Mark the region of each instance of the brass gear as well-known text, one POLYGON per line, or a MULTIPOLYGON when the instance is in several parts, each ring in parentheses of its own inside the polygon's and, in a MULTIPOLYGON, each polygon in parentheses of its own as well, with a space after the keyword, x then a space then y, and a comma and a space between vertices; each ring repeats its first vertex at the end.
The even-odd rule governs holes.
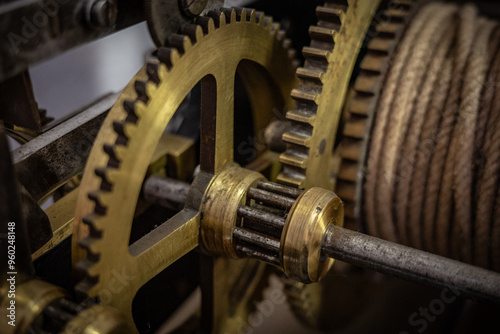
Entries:
MULTIPOLYGON (((283 135, 282 139, 287 145, 286 151, 279 157, 284 166, 282 173, 278 177, 278 181, 300 188, 308 189, 315 186, 332 190, 334 185, 331 175, 330 164, 335 140, 352 72, 367 31, 382 1, 340 0, 329 0, 316 9, 318 24, 309 28, 311 43, 309 47, 305 47, 302 52, 306 60, 304 66, 296 71, 300 80, 299 87, 292 91, 291 96, 296 101, 295 108, 287 112, 286 117, 291 123, 291 129, 283 135)), ((322 282, 309 285, 285 280, 285 291, 292 310, 299 320, 311 327, 318 327, 321 321, 322 282)))
POLYGON ((304 66, 297 69, 297 75, 300 79, 299 87, 292 90, 291 96, 296 101, 295 108, 287 112, 286 117, 291 123, 291 129, 282 136, 287 145, 286 151, 280 155, 280 160, 284 166, 282 173, 278 177, 278 181, 301 188, 307 189, 315 186, 333 190, 333 183, 329 166, 341 114, 351 75, 367 30, 371 23, 373 15, 377 12, 381 0, 368 1, 354 0, 329 0, 316 9, 318 24, 309 28, 309 33, 312 39, 310 47, 303 47, 302 53, 306 60, 304 66))
POLYGON ((261 13, 241 9, 210 12, 208 17, 198 17, 195 24, 185 26, 182 34, 170 37, 169 48, 159 48, 160 63, 150 63, 143 67, 125 89, 102 125, 89 158, 80 188, 72 241, 73 264, 77 273, 83 273, 83 278, 76 286, 76 291, 85 296, 100 297, 101 302, 110 305, 123 312, 133 327, 132 301, 139 288, 165 268, 198 245, 200 215, 196 206, 188 203, 182 211, 136 242, 129 246, 129 239, 136 204, 149 162, 165 127, 184 98, 198 81, 202 80, 202 114, 201 171, 215 174, 233 161, 233 93, 235 72, 239 72, 252 102, 255 129, 263 129, 272 117, 272 108, 291 104, 288 93, 295 84, 293 52, 278 25, 261 13), (260 85, 252 85, 257 80, 260 85), (210 134, 204 137, 204 131, 210 134))

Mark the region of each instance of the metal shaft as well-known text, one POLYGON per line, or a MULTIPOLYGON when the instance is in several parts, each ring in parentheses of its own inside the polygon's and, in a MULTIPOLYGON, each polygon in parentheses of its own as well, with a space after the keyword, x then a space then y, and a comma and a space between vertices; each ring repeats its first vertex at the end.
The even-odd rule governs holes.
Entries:
POLYGON ((327 230, 323 239, 322 250, 327 256, 362 267, 439 287, 448 287, 474 299, 490 301, 500 303, 500 273, 490 271, 446 258, 353 231, 332 225, 327 230))

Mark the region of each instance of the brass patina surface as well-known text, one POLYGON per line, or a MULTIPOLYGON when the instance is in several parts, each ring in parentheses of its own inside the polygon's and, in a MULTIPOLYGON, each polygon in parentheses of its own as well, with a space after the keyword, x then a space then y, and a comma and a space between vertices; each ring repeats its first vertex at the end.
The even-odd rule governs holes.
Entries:
MULTIPOLYGON (((217 173, 233 162, 234 76, 240 68, 252 68, 260 71, 247 71, 248 76, 241 76, 244 81, 262 77, 258 72, 265 71, 273 81, 257 86, 250 86, 249 95, 260 97, 255 106, 268 105, 280 106, 288 103, 287 93, 295 83, 293 63, 284 36, 270 19, 252 12, 234 11, 219 13, 212 18, 202 17, 197 21, 200 25, 191 25, 185 28, 186 35, 177 35, 170 48, 159 49, 160 63, 146 65, 125 89, 106 119, 94 144, 80 188, 73 235, 73 262, 77 272, 83 272, 83 280, 75 287, 79 292, 92 297, 97 296, 124 313, 132 327, 132 301, 138 289, 158 273, 198 245, 200 216, 198 208, 187 205, 182 211, 130 246, 128 244, 136 204, 151 158, 165 127, 187 94, 198 82, 202 80, 202 109, 201 168, 204 172, 217 173), (116 274, 127 277, 120 288, 116 286, 116 274)), ((254 111, 255 124, 262 124, 272 117, 271 109, 254 111)))

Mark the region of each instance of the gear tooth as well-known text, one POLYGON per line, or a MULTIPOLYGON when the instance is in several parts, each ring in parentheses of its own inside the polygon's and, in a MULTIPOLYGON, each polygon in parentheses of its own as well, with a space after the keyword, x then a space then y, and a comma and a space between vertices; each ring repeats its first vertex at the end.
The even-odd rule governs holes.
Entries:
POLYGON ((301 123, 307 124, 313 126, 315 126, 314 125, 316 121, 316 115, 312 113, 300 110, 291 110, 287 112, 286 117, 287 119, 301 123))
MULTIPOLYGON (((289 49, 287 52, 287 54, 288 58, 292 60, 293 63, 293 59, 294 61, 297 53, 295 49, 289 49)), ((296 66, 294 65, 295 69, 296 68, 299 66, 298 62, 296 66)))
POLYGON ((271 33, 276 35, 279 41, 284 39, 285 35, 284 31, 283 30, 283 35, 279 36, 277 35, 280 35, 282 31, 281 29, 281 25, 279 23, 275 23, 273 22, 269 27, 271 33))
POLYGON ((317 106, 317 100, 319 96, 319 94, 313 92, 309 92, 296 88, 292 90, 291 95, 291 96, 294 100, 303 102, 308 103, 313 103, 317 106))
POLYGON ((256 19, 256 23, 262 26, 264 26, 265 16, 264 12, 258 11, 255 12, 256 19))
POLYGON ((260 22, 261 25, 267 29, 270 30, 272 29, 273 22, 273 18, 269 16, 263 16, 262 20, 260 22))
MULTIPOLYGON (((106 212, 107 208, 109 204, 109 192, 100 190, 96 190, 88 193, 88 198, 95 203, 95 207, 94 211, 99 214, 104 215, 106 212)), ((96 221, 95 219, 94 224, 95 226, 96 221)))
MULTIPOLYGON (((92 285, 91 290, 97 285, 97 279, 99 276, 99 274, 102 270, 101 266, 99 262, 95 262, 94 264, 88 267, 86 271, 87 273, 87 275, 91 280, 94 279, 96 280, 96 283, 92 285)), ((93 294, 89 291, 91 295, 93 294)))
POLYGON ((157 85, 152 82, 148 81, 147 83, 146 81, 146 85, 145 87, 147 96, 154 96, 156 93, 158 88, 157 85))
POLYGON ((195 21, 195 23, 201 27, 203 31, 204 35, 206 35, 214 31, 215 29, 215 23, 213 18, 209 16, 198 16, 195 21))
POLYGON ((305 180, 305 175, 297 173, 292 173, 285 170, 279 174, 277 178, 278 182, 292 186, 299 188, 303 188, 303 187, 305 180))
POLYGON ((159 64, 157 63, 149 62, 146 67, 146 71, 148 76, 148 79, 156 85, 159 85, 160 81, 160 79, 158 73, 159 64))
MULTIPOLYGON (((138 118, 142 117, 145 113, 147 109, 147 104, 141 101, 137 101, 134 106, 134 111, 138 118)), ((158 88, 153 86, 152 88, 149 88, 149 90, 157 90, 158 88)))
POLYGON ((392 39, 376 38, 374 39, 373 39, 369 42, 368 47, 370 50, 377 51, 386 55, 394 48, 394 44, 392 39))
MULTIPOLYGON (((118 177, 119 173, 116 168, 108 167, 103 167, 99 168, 95 168, 95 174, 102 179, 102 181, 100 189, 104 191, 110 191, 112 190, 112 186, 118 182, 118 177)), ((123 147, 117 147, 119 148, 117 149, 121 148, 123 147)))
POLYGON ((367 125, 365 119, 365 118, 360 119, 356 117, 356 121, 353 116, 349 122, 345 124, 344 132, 344 136, 346 136, 357 139, 363 139, 365 134, 367 130, 367 125))
POLYGON ((305 46, 307 47, 303 47, 302 51, 303 55, 306 59, 311 60, 328 62, 331 53, 330 51, 312 47, 305 46))
POLYGON ((192 46, 191 41, 188 36, 185 35, 173 34, 169 37, 169 46, 175 48, 179 53, 181 55, 185 54, 192 46))
POLYGON ((155 62, 156 63, 148 63, 146 66, 146 72, 148 75, 148 79, 156 85, 159 85, 160 83, 160 78, 158 75, 158 68, 159 64, 155 62))
POLYGON ((180 58, 180 56, 177 50, 173 48, 163 47, 158 49, 158 57, 161 62, 166 65, 168 69, 171 69, 180 58))
POLYGON ((403 29, 404 25, 402 24, 391 22, 386 22, 379 24, 376 28, 377 32, 385 37, 389 37, 392 38, 396 37, 396 34, 402 29, 403 29))
POLYGON ((351 114, 355 114, 359 116, 361 116, 368 117, 371 107, 374 103, 374 99, 376 99, 372 96, 366 97, 367 96, 362 97, 360 95, 357 99, 352 99, 349 103, 348 109, 351 114))
POLYGON ((288 143, 299 145, 310 148, 311 134, 309 133, 305 133, 294 131, 288 131, 283 134, 282 139, 284 141, 288 143))
POLYGON ((202 40, 203 36, 204 36, 202 27, 200 25, 196 24, 187 24, 183 29, 183 34, 184 34, 190 38, 192 45, 202 40))
POLYGON ((148 94, 147 96, 146 86, 146 82, 138 80, 136 80, 134 85, 136 93, 137 93, 137 98, 142 101, 146 103, 148 102, 149 98, 148 94))
POLYGON ((87 276, 79 282, 76 286, 76 290, 80 291, 86 294, 91 286, 95 285, 97 281, 97 275, 91 275, 91 268, 96 267, 96 261, 87 257, 78 262, 75 269, 79 272, 87 276))
POLYGON ((93 213, 86 215, 82 220, 85 224, 89 226, 90 230, 90 234, 95 237, 101 237, 102 235, 102 231, 106 224, 104 215, 100 213, 94 212, 93 213))
POLYGON ((376 80, 372 80, 372 77, 366 76, 359 76, 355 83, 354 88, 357 92, 362 92, 368 94, 372 94, 372 95, 376 94, 378 86, 377 83, 379 82, 376 80))
MULTIPOLYGON (((79 299, 83 299, 88 297, 88 293, 92 285, 95 284, 86 279, 83 279, 75 285, 75 292, 78 298, 79 299)), ((78 271, 82 271, 80 270, 78 270, 78 264, 76 268, 74 268, 78 271)))
POLYGON ((160 81, 162 81, 166 80, 168 73, 168 68, 165 64, 161 63, 160 64, 158 70, 158 75, 160 79, 160 81))
POLYGON ((236 13, 236 17, 238 21, 242 22, 246 22, 247 20, 247 9, 242 7, 234 7, 232 8, 236 13))
POLYGON ((276 38, 277 40, 282 42, 284 46, 286 34, 287 33, 283 30, 277 30, 276 34, 276 38))
POLYGON ((285 164, 303 169, 305 169, 307 165, 308 157, 306 154, 304 154, 297 152, 291 152, 290 150, 286 150, 288 151, 281 153, 279 160, 280 162, 285 164))
MULTIPOLYGON (((214 31, 216 27, 217 28, 220 28, 226 26, 226 24, 231 17, 231 15, 226 15, 225 10, 227 13, 228 9, 226 8, 222 8, 221 11, 210 11, 207 15, 211 18, 213 19, 214 25, 214 31)), ((209 31, 210 33, 210 28, 209 31)))
MULTIPOLYGON (((236 11, 235 9, 231 9, 226 13, 226 17, 229 17, 229 22, 227 23, 235 23, 239 21, 237 15, 236 11)), ((246 22, 246 9, 243 9, 242 14, 244 15, 241 20, 242 22, 246 22)))
POLYGON ((343 161, 342 166, 338 173, 338 178, 344 181, 349 181, 354 183, 357 181, 358 173, 358 169, 357 162, 353 162, 343 161))
POLYGON ((256 10, 252 9, 250 9, 249 18, 249 22, 253 24, 256 24, 257 22, 257 14, 256 10))
POLYGON ((127 113, 126 121, 128 122, 137 123, 139 116, 136 112, 135 109, 135 102, 129 100, 125 100, 123 103, 123 108, 127 113))
POLYGON ((101 168, 96 168, 94 171, 96 176, 97 176, 102 179, 101 180, 101 184, 100 189, 106 191, 111 191, 112 189, 113 182, 110 180, 109 176, 110 168, 108 167, 99 167, 101 168))
POLYGON ((363 70, 374 72, 378 74, 382 74, 386 69, 388 65, 388 58, 377 54, 368 53, 362 61, 359 67, 363 70))
POLYGON ((328 42, 335 42, 338 31, 335 29, 319 26, 310 26, 308 31, 311 38, 311 39, 323 41, 328 42))
POLYGON ((119 135, 116 143, 119 145, 125 145, 128 143, 128 139, 134 136, 135 132, 137 128, 135 124, 128 122, 124 121, 120 122, 118 121, 114 121, 113 123, 113 127, 116 133, 119 135))
POLYGON ((79 241, 78 243, 80 247, 86 250, 92 254, 88 258, 93 258, 97 257, 100 252, 100 243, 101 239, 93 237, 94 236, 87 236, 79 241))
POLYGON ((335 5, 330 7, 320 6, 316 7, 316 14, 319 20, 325 21, 337 26, 344 24, 347 6, 343 5, 335 5))
POLYGON ((290 49, 292 45, 292 41, 288 38, 284 38, 282 43, 283 47, 283 48, 287 49, 290 49))
POLYGON ((318 83, 322 83, 322 82, 325 72, 317 69, 311 69, 301 67, 297 69, 296 74, 298 77, 302 79, 314 81, 318 83))
POLYGON ((110 144, 106 144, 102 146, 104 151, 109 157, 107 167, 112 168, 119 168, 120 162, 122 161, 122 157, 120 155, 121 152, 119 150, 120 146, 110 144))

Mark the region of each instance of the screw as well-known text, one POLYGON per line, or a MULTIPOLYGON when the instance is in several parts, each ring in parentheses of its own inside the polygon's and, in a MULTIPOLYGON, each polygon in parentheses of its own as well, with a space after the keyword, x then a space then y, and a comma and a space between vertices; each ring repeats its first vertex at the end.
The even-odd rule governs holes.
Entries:
POLYGON ((85 14, 87 22, 94 28, 108 28, 112 26, 116 23, 117 15, 117 5, 116 0, 88 0, 86 4, 86 12, 85 14))
POLYGON ((208 1, 209 0, 181 0, 181 6, 184 10, 185 14, 193 18, 201 14, 207 5, 208 1))

